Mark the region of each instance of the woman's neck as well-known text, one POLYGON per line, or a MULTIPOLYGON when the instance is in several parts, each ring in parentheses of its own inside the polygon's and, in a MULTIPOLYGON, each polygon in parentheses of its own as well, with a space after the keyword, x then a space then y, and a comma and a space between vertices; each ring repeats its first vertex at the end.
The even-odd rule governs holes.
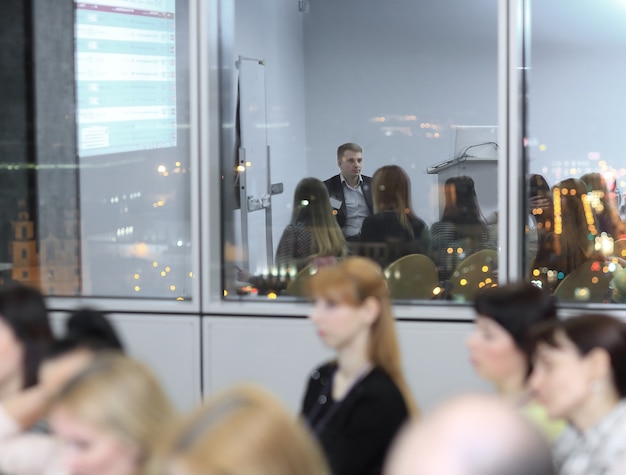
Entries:
POLYGON ((369 333, 364 332, 364 335, 359 335, 352 341, 350 345, 338 351, 337 358, 337 371, 334 378, 333 385, 333 397, 340 400, 351 388, 356 381, 371 368, 371 362, 367 353, 367 344, 369 337, 369 333))
POLYGON ((516 403, 520 402, 527 394, 527 390, 525 382, 525 375, 521 374, 513 373, 507 378, 495 384, 496 388, 498 394, 506 400, 516 403))
POLYGON ((0 386, 0 401, 9 396, 16 394, 22 390, 23 386, 23 379, 20 373, 7 380, 0 386))
POLYGON ((620 397, 612 387, 611 389, 603 392, 593 393, 588 402, 573 414, 569 419, 572 424, 581 431, 585 431, 596 425, 614 409, 620 401, 620 397))

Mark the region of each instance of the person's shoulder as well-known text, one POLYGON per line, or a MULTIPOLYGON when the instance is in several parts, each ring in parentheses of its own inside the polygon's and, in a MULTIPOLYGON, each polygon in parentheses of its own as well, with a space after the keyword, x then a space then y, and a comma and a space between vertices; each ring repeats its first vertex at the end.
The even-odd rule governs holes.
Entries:
POLYGON ((335 185, 336 185, 338 181, 340 184, 340 178, 339 174, 332 176, 329 178, 323 181, 323 182, 326 186, 335 185))
POLYGON ((414 230, 418 230, 427 229, 428 227, 425 221, 419 217, 415 215, 409 215, 409 221, 414 229, 414 230))
POLYGON ((374 368, 370 373, 363 381, 363 385, 367 390, 370 395, 379 399, 386 400, 393 404, 405 401, 400 390, 395 383, 386 372, 379 368, 374 368))
POLYGON ((432 231, 436 231, 453 230, 455 229, 455 225, 453 223, 445 221, 439 221, 434 223, 433 223, 430 229, 432 233, 432 231))

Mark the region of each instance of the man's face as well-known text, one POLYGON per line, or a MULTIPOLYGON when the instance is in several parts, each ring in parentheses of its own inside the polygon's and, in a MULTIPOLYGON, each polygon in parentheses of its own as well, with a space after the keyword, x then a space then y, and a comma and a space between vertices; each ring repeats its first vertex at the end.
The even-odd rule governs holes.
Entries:
POLYGON ((357 178, 361 172, 363 159, 361 152, 355 152, 347 150, 343 155, 341 159, 338 163, 341 173, 346 180, 350 181, 357 178))

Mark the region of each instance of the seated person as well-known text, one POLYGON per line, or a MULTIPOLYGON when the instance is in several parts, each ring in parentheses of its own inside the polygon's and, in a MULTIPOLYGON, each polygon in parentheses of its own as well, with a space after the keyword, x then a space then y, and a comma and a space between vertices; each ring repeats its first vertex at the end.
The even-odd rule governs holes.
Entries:
POLYGON ((372 213, 372 202, 371 177, 361 175, 363 160, 361 147, 354 143, 345 143, 338 147, 337 154, 337 161, 340 173, 324 181, 330 197, 332 207, 338 223, 346 239, 350 241, 358 241, 363 220, 372 213))
POLYGON ((587 194, 587 187, 580 179, 570 178, 556 184, 553 190, 553 196, 558 196, 559 200, 554 200, 554 218, 553 231, 547 235, 543 242, 543 248, 539 249, 532 265, 531 270, 536 279, 542 281, 542 287, 553 291, 565 277, 594 255, 594 243, 593 236, 597 235, 597 228, 590 207, 588 211, 591 215, 588 221, 583 197, 587 194))
POLYGON ((537 257, 541 258, 541 254, 547 252, 552 252, 549 242, 549 237, 553 230, 553 210, 552 193, 548 184, 544 177, 538 174, 534 174, 529 177, 529 213, 526 226, 528 258, 528 262, 532 262, 537 257))
POLYGON ((447 280, 457 266, 463 259, 476 252, 483 249, 496 249, 497 244, 496 225, 487 225, 481 212, 477 198, 473 179, 469 175, 449 178, 444 185, 445 203, 443 215, 440 221, 433 224, 430 230, 431 238, 431 255, 438 267, 440 280, 447 280))
POLYGON ((349 257, 336 265, 326 267, 311 277, 308 288, 309 295, 316 301, 309 315, 322 341, 334 354, 333 358, 319 366, 311 373, 304 395, 301 413, 322 447, 334 475, 380 475, 388 451, 398 431, 410 417, 417 415, 418 410, 403 373, 394 317, 386 280, 379 266, 368 259, 360 257, 349 257))
POLYGON ((197 475, 220 474, 241 475, 245 474, 264 475, 320 475, 330 473, 319 446, 302 422, 295 419, 288 409, 274 396, 258 386, 245 384, 230 387, 214 396, 187 415, 174 431, 169 431, 163 449, 163 467, 171 468, 161 472, 171 475, 178 474, 197 475))
POLYGON ((590 203, 598 222, 598 233, 605 233, 614 240, 618 240, 626 237, 626 228, 620 217, 615 201, 609 192, 605 178, 599 173, 588 173, 581 176, 581 180, 587 185, 588 196, 590 197, 590 203))
POLYGON ((291 223, 285 228, 277 248, 275 264, 280 273, 287 269, 290 273, 297 272, 313 262, 342 257, 347 253, 345 240, 340 228, 333 215, 327 191, 323 183, 315 178, 305 178, 299 182, 295 190, 291 223))
POLYGON ((527 380, 532 368, 530 337, 533 328, 542 323, 557 320, 556 299, 549 293, 528 282, 519 282, 486 289, 477 295, 474 301, 474 307, 476 314, 475 327, 467 342, 471 363, 478 375, 493 384, 499 396, 526 416, 549 441, 555 441, 565 428, 565 422, 551 420, 547 415, 545 408, 535 400, 527 384, 527 380))
POLYGON ((528 422, 506 403, 493 395, 479 394, 464 394, 445 401, 428 413, 423 419, 411 422, 397 439, 384 471, 385 475, 505 475, 556 475, 547 444, 528 422))
POLYGON ((420 254, 427 254, 430 246, 430 236, 427 225, 412 212, 411 205, 411 194, 409 177, 401 167, 394 165, 382 167, 375 172, 372 183, 375 214, 366 218, 363 222, 361 233, 361 242, 366 243, 385 243, 387 247, 385 255, 376 260, 383 268, 402 256, 415 253, 420 254))

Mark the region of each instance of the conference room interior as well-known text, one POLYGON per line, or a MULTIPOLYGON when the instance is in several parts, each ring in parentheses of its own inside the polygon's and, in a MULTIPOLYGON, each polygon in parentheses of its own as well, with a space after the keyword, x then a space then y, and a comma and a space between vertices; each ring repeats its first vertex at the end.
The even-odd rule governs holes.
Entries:
POLYGON ((621 104, 626 5, 616 0, 596 4, 521 0, 412 2, 403 0, 357 2, 353 0, 176 0, 147 2, 163 15, 131 18, 123 8, 139 8, 140 1, 57 2, 9 0, 3 21, 3 69, 0 186, 4 212, 0 221, 0 281, 18 280, 42 289, 59 329, 68 310, 87 305, 109 311, 133 352, 152 363, 179 406, 189 407, 204 395, 238 380, 253 380, 271 388, 292 408, 297 407, 300 387, 289 384, 329 353, 318 341, 306 318, 311 306, 305 294, 291 286, 298 272, 274 266, 276 247, 292 216, 296 185, 304 178, 326 179, 338 173, 336 150, 341 143, 354 142, 363 147, 363 174, 369 176, 385 165, 399 165, 410 178, 412 211, 430 227, 443 217, 446 179, 471 176, 482 216, 498 241, 475 256, 457 242, 443 251, 454 256, 454 268, 445 280, 431 270, 440 264, 430 253, 427 277, 411 266, 383 268, 390 287, 409 381, 424 408, 461 389, 485 387, 472 372, 462 343, 474 321, 471 303, 476 291, 507 282, 528 280, 555 293, 564 316, 594 310, 620 316, 626 293, 626 247, 619 228, 626 215, 626 149, 621 127, 626 120, 621 104), (567 271, 551 264, 566 245, 561 237, 578 204, 584 214, 589 253, 567 271), (547 261, 536 260, 543 234, 551 234, 547 261), (620 223, 612 233, 601 226, 610 209, 620 223), (543 205, 536 204, 536 176, 544 178, 543 205), (591 185, 591 177, 603 179, 604 190, 591 185), (434 383, 421 390, 425 378, 434 383))

